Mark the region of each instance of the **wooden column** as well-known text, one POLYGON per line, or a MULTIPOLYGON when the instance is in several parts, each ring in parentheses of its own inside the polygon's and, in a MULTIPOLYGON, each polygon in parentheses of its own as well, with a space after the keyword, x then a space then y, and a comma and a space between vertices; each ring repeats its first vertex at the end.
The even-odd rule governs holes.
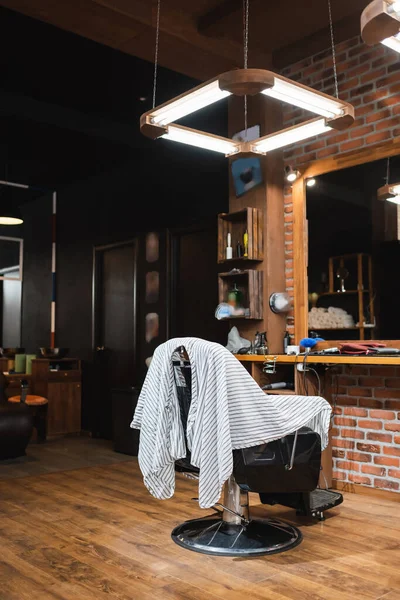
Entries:
MULTIPOLYGON (((232 325, 236 325, 243 337, 253 340, 256 331, 266 331, 270 353, 283 352, 283 338, 286 326, 286 315, 276 315, 269 309, 269 298, 272 293, 285 291, 284 221, 284 200, 283 196, 284 178, 283 152, 278 150, 260 158, 262 165, 263 183, 237 199, 231 175, 230 180, 229 211, 234 212, 246 207, 255 207, 263 210, 264 216, 264 262, 254 264, 251 268, 263 271, 263 300, 264 312, 262 320, 244 320, 232 321, 232 325)), ((261 136, 282 129, 282 110, 280 102, 258 95, 248 98, 248 127, 259 124, 261 128, 261 136)), ((244 129, 244 99, 240 97, 230 97, 229 102, 229 132, 230 136, 244 129)))

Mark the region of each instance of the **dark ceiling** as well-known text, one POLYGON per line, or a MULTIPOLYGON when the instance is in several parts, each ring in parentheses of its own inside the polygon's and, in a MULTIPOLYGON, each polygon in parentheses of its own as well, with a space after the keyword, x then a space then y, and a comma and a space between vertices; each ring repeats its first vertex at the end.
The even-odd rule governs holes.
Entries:
MULTIPOLYGON (((243 65, 243 0, 161 0, 159 63, 170 69, 198 79, 207 79, 217 74, 243 65)), ((50 0, 1 0, 0 4, 4 6, 103 44, 149 61, 154 59, 156 13, 157 0, 71 0, 67 2, 50 0)), ((249 66, 264 68, 271 66, 279 68, 330 46, 328 0, 250 0, 249 66)), ((332 9, 337 42, 360 34, 360 14, 370 0, 332 0, 332 9)))

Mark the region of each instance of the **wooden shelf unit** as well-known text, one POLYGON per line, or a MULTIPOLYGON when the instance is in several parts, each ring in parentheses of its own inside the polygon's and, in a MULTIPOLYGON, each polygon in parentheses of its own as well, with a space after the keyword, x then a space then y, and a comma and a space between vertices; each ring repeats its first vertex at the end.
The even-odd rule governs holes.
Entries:
POLYGON ((228 263, 235 261, 262 261, 264 257, 263 252, 263 213, 260 209, 247 207, 239 211, 231 213, 222 213, 218 215, 218 264, 228 263), (243 237, 246 230, 248 233, 248 256, 237 257, 237 242, 239 241, 243 249, 243 237), (231 233, 231 240, 233 251, 233 259, 226 259, 227 234, 231 233))
POLYGON ((227 302, 229 292, 235 283, 243 295, 243 307, 250 310, 248 316, 236 317, 232 318, 240 318, 260 320, 263 318, 263 271, 249 270, 243 270, 237 273, 218 273, 219 293, 219 303, 227 302))

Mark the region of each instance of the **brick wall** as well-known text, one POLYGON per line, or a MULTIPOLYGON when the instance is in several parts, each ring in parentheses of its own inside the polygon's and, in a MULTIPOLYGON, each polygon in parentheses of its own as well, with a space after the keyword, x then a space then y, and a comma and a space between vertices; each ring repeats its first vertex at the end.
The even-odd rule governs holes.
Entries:
POLYGON ((333 478, 342 482, 354 483, 396 492, 400 492, 400 367, 382 366, 346 366, 333 379, 333 397, 336 401, 334 408, 334 422, 332 430, 333 478))
MULTIPOLYGON (((343 368, 334 381, 337 391, 332 441, 334 461, 334 479, 344 483, 359 484, 400 493, 400 367, 351 367, 343 368)), ((343 132, 333 131, 317 138, 312 138, 288 148, 285 153, 285 161, 295 168, 310 162, 379 143, 400 136, 400 55, 381 45, 370 49, 357 37, 337 45, 337 61, 340 98, 352 103, 356 110, 356 120, 352 127, 343 132)), ((282 75, 334 96, 334 85, 331 50, 327 50, 284 69, 282 75)), ((293 225, 291 187, 285 189, 285 235, 286 283, 289 294, 293 297, 293 225)), ((290 126, 311 117, 295 107, 285 107, 284 126, 290 126)), ((293 314, 288 317, 288 331, 294 332, 293 314)))
MULTIPOLYGON (((295 168, 310 162, 379 143, 400 136, 400 55, 380 44, 371 48, 363 44, 359 36, 337 45, 336 50, 339 91, 340 98, 350 102, 355 106, 356 116, 354 125, 343 132, 331 132, 287 148, 284 160, 295 168)), ((284 76, 334 96, 334 83, 331 50, 327 50, 292 65, 281 72, 284 76)), ((291 187, 285 189, 285 226, 286 282, 288 293, 293 297, 293 225, 291 187)), ((287 105, 284 114, 284 125, 289 127, 315 115, 287 105)), ((293 333, 293 315, 289 315, 288 330, 293 333)))

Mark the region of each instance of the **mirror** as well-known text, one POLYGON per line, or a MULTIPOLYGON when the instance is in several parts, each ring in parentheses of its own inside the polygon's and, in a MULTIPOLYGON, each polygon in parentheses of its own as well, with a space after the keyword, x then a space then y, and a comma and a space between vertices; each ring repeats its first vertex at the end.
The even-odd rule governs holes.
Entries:
POLYGON ((22 280, 23 250, 23 240, 19 238, 8 237, 0 236, 0 280, 22 280))
POLYGON ((0 237, 0 321, 1 343, 1 347, 16 347, 20 346, 21 340, 21 311, 22 289, 23 245, 22 239, 9 237, 0 237))
POLYGON ((400 280, 398 276, 398 267, 400 263, 400 205, 378 198, 377 190, 387 183, 400 182, 400 155, 383 159, 317 176, 314 187, 306 187, 306 215, 308 226, 308 290, 309 308, 308 323, 309 331, 315 331, 325 340, 388 339, 400 339, 400 322, 398 311, 400 296, 400 280))

